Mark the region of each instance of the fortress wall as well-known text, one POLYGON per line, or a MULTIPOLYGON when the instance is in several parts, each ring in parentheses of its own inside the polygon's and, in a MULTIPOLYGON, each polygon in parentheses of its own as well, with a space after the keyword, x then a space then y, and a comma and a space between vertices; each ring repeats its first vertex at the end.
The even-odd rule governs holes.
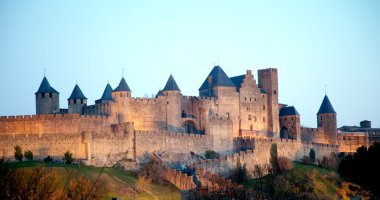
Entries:
POLYGON ((107 129, 108 127, 103 125, 109 124, 108 117, 102 116, 96 116, 73 114, 46 114, 42 115, 36 115, 28 116, 30 115, 20 116, 4 116, 0 117, 0 134, 55 134, 72 133, 76 134, 82 130, 101 131, 108 131, 107 129))
POLYGON ((0 157, 4 157, 5 159, 9 159, 14 160, 14 147, 18 145, 20 146, 23 152, 27 150, 32 151, 35 159, 43 159, 50 154, 53 158, 62 159, 65 152, 68 151, 72 152, 74 158, 82 159, 86 159, 86 151, 84 143, 82 143, 82 138, 80 134, 74 135, 71 133, 61 133, 59 134, 33 134, 1 135, 0 142, 0 157))
POLYGON ((146 152, 150 153, 157 150, 167 152, 173 154, 184 154, 189 155, 190 151, 194 152, 198 154, 202 154, 211 146, 209 137, 204 135, 186 134, 179 133, 175 133, 148 131, 135 131, 135 139, 136 155, 137 159, 141 158, 146 152))
POLYGON ((324 143, 324 134, 322 129, 314 128, 301 127, 301 139, 302 141, 313 142, 320 143, 324 143))
POLYGON ((111 129, 107 117, 97 116, 87 116, 76 114, 47 114, 49 115, 17 116, 0 117, 0 156, 7 158, 14 159, 14 147, 18 145, 22 148, 23 151, 29 150, 33 152, 35 158, 42 159, 49 155, 53 157, 61 159, 66 151, 69 151, 73 153, 73 157, 79 159, 88 159, 88 137, 83 132, 111 133, 111 129))
POLYGON ((308 156, 311 148, 315 150, 317 159, 330 156, 332 152, 337 153, 339 148, 335 145, 329 145, 316 143, 312 143, 302 142, 294 140, 287 140, 278 138, 276 139, 267 139, 247 138, 243 138, 246 140, 250 140, 249 144, 253 146, 253 150, 249 150, 243 151, 226 156, 222 157, 219 159, 207 160, 203 160, 199 162, 193 163, 194 167, 202 168, 212 173, 221 175, 227 177, 231 171, 236 165, 237 160, 239 159, 241 163, 246 165, 248 173, 253 177, 253 172, 255 165, 264 166, 269 164, 270 156, 270 150, 273 143, 277 144, 278 157, 284 156, 292 160, 296 161, 300 160, 304 155, 308 156))

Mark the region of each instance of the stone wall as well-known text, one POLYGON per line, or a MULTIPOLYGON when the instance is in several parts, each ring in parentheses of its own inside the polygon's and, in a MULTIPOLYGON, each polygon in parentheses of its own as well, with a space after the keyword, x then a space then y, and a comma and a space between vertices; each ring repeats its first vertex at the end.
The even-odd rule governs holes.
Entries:
POLYGON ((246 165, 248 173, 252 176, 255 165, 262 166, 269 164, 270 156, 270 151, 272 144, 277 144, 277 151, 278 157, 283 156, 295 161, 299 161, 304 156, 308 156, 311 148, 315 150, 317 159, 330 156, 332 152, 337 154, 338 150, 338 145, 328 145, 324 144, 303 142, 295 140, 287 140, 278 138, 276 139, 262 139, 245 137, 247 138, 235 138, 234 142, 237 146, 235 150, 240 148, 246 150, 235 153, 231 155, 221 157, 220 159, 204 160, 194 163, 193 162, 194 167, 205 169, 205 170, 215 174, 219 174, 224 176, 228 176, 233 168, 234 168, 238 159, 239 159, 241 163, 246 165))

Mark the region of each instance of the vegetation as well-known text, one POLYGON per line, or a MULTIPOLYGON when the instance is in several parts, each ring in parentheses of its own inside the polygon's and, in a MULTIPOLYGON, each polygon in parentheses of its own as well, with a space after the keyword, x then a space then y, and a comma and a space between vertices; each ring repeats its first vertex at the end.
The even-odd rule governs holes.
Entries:
POLYGON ((5 163, 0 163, 0 199, 77 199, 81 199, 85 196, 89 199, 109 199, 116 197, 123 199, 167 199, 169 200, 180 199, 180 191, 172 185, 160 185, 153 183, 147 183, 141 191, 137 191, 138 177, 137 173, 114 168, 102 168, 91 166, 71 164, 73 165, 46 163, 34 161, 29 162, 5 163), (42 189, 46 192, 41 193, 37 190, 31 191, 22 190, 28 183, 32 184, 31 180, 38 183, 38 176, 31 178, 40 174, 47 174, 41 177, 49 183, 44 185, 38 184, 36 188, 42 189), (48 198, 43 198, 42 194, 49 194, 49 188, 54 190, 53 197, 49 196, 44 196, 48 198), (35 195, 27 198, 18 198, 16 194, 22 194, 35 195), (41 168, 39 173, 33 172, 38 168, 41 168), (9 177, 13 177, 13 179, 6 178, 5 174, 9 177), (20 184, 16 184, 15 180, 19 182, 20 184), (2 195, 8 195, 6 198, 2 195), (13 198, 9 198, 10 194, 13 198))
POLYGON ((63 160, 65 161, 65 164, 72 164, 72 163, 74 160, 72 157, 73 154, 68 151, 64 154, 64 156, 63 160))
POLYGON ((23 158, 23 154, 20 146, 16 146, 14 147, 15 151, 14 156, 15 154, 15 159, 21 162, 23 158))
POLYGON ((246 166, 245 164, 242 165, 239 158, 238 158, 236 163, 236 167, 232 170, 231 175, 231 179, 234 183, 235 182, 239 184, 242 184, 248 180, 248 175, 247 171, 246 166))
POLYGON ((53 161, 53 159, 49 154, 46 158, 45 157, 43 161, 46 163, 49 163, 53 161))
POLYGON ((33 159, 33 153, 29 150, 24 152, 24 157, 27 159, 25 160, 32 161, 33 159))
POLYGON ((280 171, 283 172, 292 170, 294 166, 293 167, 293 163, 289 158, 281 156, 281 157, 278 158, 279 168, 280 171))
POLYGON ((316 154, 314 150, 315 149, 310 149, 309 155, 309 159, 310 158, 312 163, 314 163, 316 160, 316 154))
POLYGON ((215 159, 220 157, 219 153, 216 152, 212 150, 206 150, 204 155, 206 159, 215 159))
POLYGON ((271 168, 275 170, 278 170, 279 168, 278 158, 277 153, 277 145, 278 144, 274 143, 271 145, 270 154, 270 160, 271 168))
POLYGON ((341 162, 339 166, 338 171, 340 175, 344 180, 352 182, 357 184, 370 191, 379 198, 380 197, 380 193, 378 181, 380 180, 380 175, 379 171, 380 167, 380 143, 375 143, 368 148, 363 146, 357 149, 356 153, 352 155, 347 155, 341 162))

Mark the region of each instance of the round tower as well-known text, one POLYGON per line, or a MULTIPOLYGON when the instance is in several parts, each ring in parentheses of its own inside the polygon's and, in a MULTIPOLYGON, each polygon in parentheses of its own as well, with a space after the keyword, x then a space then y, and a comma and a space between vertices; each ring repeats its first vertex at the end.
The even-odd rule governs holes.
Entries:
POLYGON ((69 98, 68 99, 68 114, 83 114, 84 112, 84 108, 87 104, 87 99, 82 92, 78 84, 76 84, 69 98))
POLYGON ((50 114, 57 113, 60 111, 59 106, 59 92, 57 91, 52 87, 50 85, 46 77, 44 75, 44 77, 37 92, 35 93, 36 101, 36 114, 50 114))
POLYGON ((337 144, 337 117, 336 119, 337 114, 334 109, 327 95, 325 95, 325 96, 322 103, 317 115, 318 128, 323 130, 322 131, 324 136, 324 143, 331 144, 337 144))
POLYGON ((131 96, 131 92, 132 92, 129 87, 123 76, 119 84, 112 93, 112 97, 116 102, 118 101, 122 101, 123 99, 130 98, 131 96))
POLYGON ((162 91, 163 96, 166 98, 166 125, 167 130, 171 132, 175 132, 177 128, 182 126, 181 121, 181 93, 179 88, 177 84, 172 75, 171 74, 163 90, 162 91))
POLYGON ((279 114, 280 128, 280 138, 288 139, 301 140, 301 133, 300 120, 300 116, 294 106, 288 106, 290 107, 285 107, 281 109, 279 114))

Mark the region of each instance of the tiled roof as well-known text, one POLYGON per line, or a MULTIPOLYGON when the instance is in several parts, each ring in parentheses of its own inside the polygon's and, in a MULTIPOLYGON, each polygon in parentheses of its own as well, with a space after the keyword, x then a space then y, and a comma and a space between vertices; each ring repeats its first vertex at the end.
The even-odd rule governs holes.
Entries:
POLYGON ((41 83, 37 92, 36 91, 36 95, 38 93, 57 93, 59 94, 58 90, 57 92, 53 87, 51 87, 46 77, 44 77, 41 83))
POLYGON ((317 114, 336 114, 336 113, 327 95, 325 95, 325 96, 319 110, 317 114))
POLYGON ((116 87, 114 91, 118 92, 123 91, 129 91, 129 92, 131 91, 125 79, 123 78, 125 77, 123 77, 120 82, 118 86, 116 87))
POLYGON ((220 66, 215 66, 205 80, 199 90, 208 89, 209 89, 209 77, 211 77, 211 88, 218 86, 232 87, 236 87, 235 85, 222 69, 220 66))
POLYGON ((289 107, 285 107, 280 110, 279 116, 286 116, 295 115, 300 116, 300 114, 299 114, 294 106, 287 106, 289 107))
POLYGON ((164 91, 174 90, 175 91, 180 91, 180 90, 177 84, 172 75, 171 74, 163 90, 164 91))
POLYGON ((79 84, 76 84, 68 100, 73 99, 87 99, 82 92, 78 85, 79 84))

